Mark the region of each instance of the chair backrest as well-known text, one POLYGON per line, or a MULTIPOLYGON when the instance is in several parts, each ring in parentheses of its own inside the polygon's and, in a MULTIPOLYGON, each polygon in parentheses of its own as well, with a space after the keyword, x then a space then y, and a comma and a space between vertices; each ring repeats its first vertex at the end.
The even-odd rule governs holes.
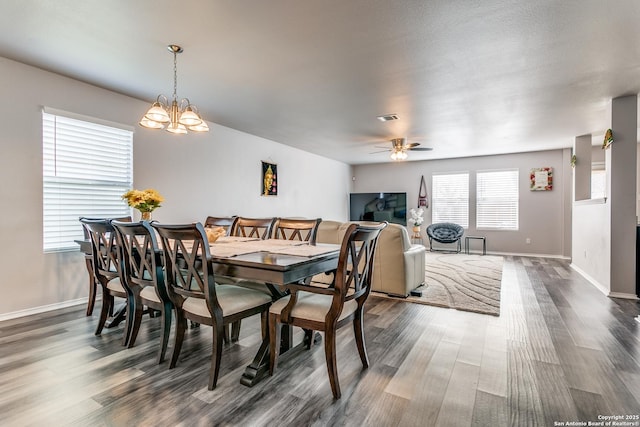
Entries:
POLYGON ((356 299, 361 306, 370 293, 373 274, 374 258, 380 233, 387 225, 387 221, 376 225, 351 224, 347 229, 342 242, 336 274, 334 298, 330 312, 333 312, 336 317, 340 315, 344 301, 356 299))
POLYGON ((436 223, 430 224, 427 228, 427 235, 437 241, 443 243, 450 243, 455 242, 463 236, 464 232, 464 228, 458 224, 452 223, 436 223))
POLYGON ((292 240, 307 241, 311 244, 315 244, 316 240, 318 227, 322 220, 321 218, 313 219, 294 219, 278 218, 274 224, 273 238, 278 239, 292 240))
POLYGON ((249 218, 239 217, 231 233, 232 236, 247 237, 253 237, 263 239, 268 239, 271 237, 273 226, 277 218, 249 218))
POLYGON ((117 243, 120 253, 121 270, 123 274, 123 278, 129 288, 150 286, 154 287, 161 301, 168 301, 169 297, 165 286, 163 268, 162 253, 159 247, 154 229, 146 222, 133 223, 113 220, 111 223, 116 231, 117 243))
POLYGON ((153 222, 152 226, 160 236, 165 264, 165 278, 169 295, 174 304, 181 308, 185 299, 189 297, 206 299, 210 310, 222 312, 216 297, 215 284, 209 245, 203 225, 199 223, 179 225, 164 225, 153 222))
POLYGON ((80 221, 88 234, 91 242, 94 274, 101 282, 108 281, 119 276, 119 259, 115 231, 109 219, 98 219, 80 218, 80 221))
MULTIPOLYGON (((80 217, 79 219, 81 223, 82 223, 82 219, 89 220, 115 220, 125 222, 131 222, 133 217, 129 216, 124 216, 126 217, 108 218, 100 218, 80 217)), ((86 227, 82 224, 83 227, 83 231, 85 240, 90 240, 89 233, 86 227)))
POLYGON ((233 229, 238 219, 238 216, 226 217, 218 217, 208 216, 205 221, 204 226, 205 228, 212 227, 223 227, 226 231, 228 237, 233 229))

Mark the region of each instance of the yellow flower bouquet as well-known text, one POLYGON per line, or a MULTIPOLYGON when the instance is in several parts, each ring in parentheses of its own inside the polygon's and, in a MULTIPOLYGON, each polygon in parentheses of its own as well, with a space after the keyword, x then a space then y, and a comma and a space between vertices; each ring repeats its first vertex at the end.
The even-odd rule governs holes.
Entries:
POLYGON ((142 219, 150 219, 150 213, 157 208, 162 206, 159 204, 165 200, 155 189, 151 189, 139 190, 133 189, 128 191, 121 196, 123 200, 126 200, 129 206, 140 211, 142 215, 142 219))

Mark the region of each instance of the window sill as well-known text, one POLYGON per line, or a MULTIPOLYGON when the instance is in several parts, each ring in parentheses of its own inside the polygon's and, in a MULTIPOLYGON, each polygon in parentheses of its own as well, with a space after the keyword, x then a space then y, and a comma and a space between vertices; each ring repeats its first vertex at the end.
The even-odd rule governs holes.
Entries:
POLYGON ((583 205, 602 204, 606 204, 607 200, 607 197, 603 197, 605 198, 589 199, 574 201, 574 205, 583 205))

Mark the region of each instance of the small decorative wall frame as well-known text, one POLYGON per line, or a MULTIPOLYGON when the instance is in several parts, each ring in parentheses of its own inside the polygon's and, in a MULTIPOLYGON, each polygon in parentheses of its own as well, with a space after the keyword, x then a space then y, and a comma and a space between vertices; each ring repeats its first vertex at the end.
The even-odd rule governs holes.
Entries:
POLYGON ((552 190, 553 186, 553 167, 544 167, 542 168, 532 168, 530 174, 530 191, 548 191, 552 190))
POLYGON ((605 133, 603 142, 602 149, 608 149, 613 142, 614 141, 611 128, 610 130, 609 128, 605 133))
POLYGON ((275 164, 262 161, 261 176, 261 196, 277 196, 277 165, 275 164))

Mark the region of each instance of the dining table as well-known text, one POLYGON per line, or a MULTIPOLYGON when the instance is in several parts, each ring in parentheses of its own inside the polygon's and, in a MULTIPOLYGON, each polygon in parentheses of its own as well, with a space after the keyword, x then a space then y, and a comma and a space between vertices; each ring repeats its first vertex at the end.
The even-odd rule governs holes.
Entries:
MULTIPOLYGON (((283 297, 287 294, 287 284, 309 283, 310 278, 318 274, 334 272, 337 268, 340 245, 319 243, 313 244, 304 241, 275 239, 265 239, 231 236, 223 236, 208 245, 213 260, 214 274, 241 279, 262 282, 268 287, 274 300, 283 297)), ((244 385, 251 387, 259 382, 269 370, 269 337, 265 335, 253 360, 245 369, 240 381, 244 385)), ((293 353, 293 350, 309 345, 309 340, 318 343, 321 339, 319 332, 312 336, 305 333, 305 341, 293 347, 292 331, 290 325, 283 325, 280 353, 281 359, 293 353)), ((124 319, 125 308, 121 307, 107 323, 104 327, 114 327, 124 319)), ((91 246, 83 245, 78 241, 84 253, 91 246)))
MULTIPOLYGON (((263 240, 230 236, 225 236, 210 244, 210 250, 214 263, 214 274, 218 274, 243 279, 263 282, 267 285, 275 299, 285 296, 288 284, 308 283, 310 278, 318 274, 333 272, 337 269, 340 245, 319 243, 312 245, 307 242, 292 240, 269 239, 263 240)), ((240 381, 244 385, 251 387, 259 382, 269 370, 269 337, 265 336, 252 362, 245 369, 240 381)), ((291 328, 289 325, 283 325, 282 338, 280 348, 280 357, 285 358, 295 350, 310 344, 307 340, 293 347, 291 328)), ((316 344, 322 338, 317 332, 313 337, 305 335, 305 340, 312 339, 316 344)))

